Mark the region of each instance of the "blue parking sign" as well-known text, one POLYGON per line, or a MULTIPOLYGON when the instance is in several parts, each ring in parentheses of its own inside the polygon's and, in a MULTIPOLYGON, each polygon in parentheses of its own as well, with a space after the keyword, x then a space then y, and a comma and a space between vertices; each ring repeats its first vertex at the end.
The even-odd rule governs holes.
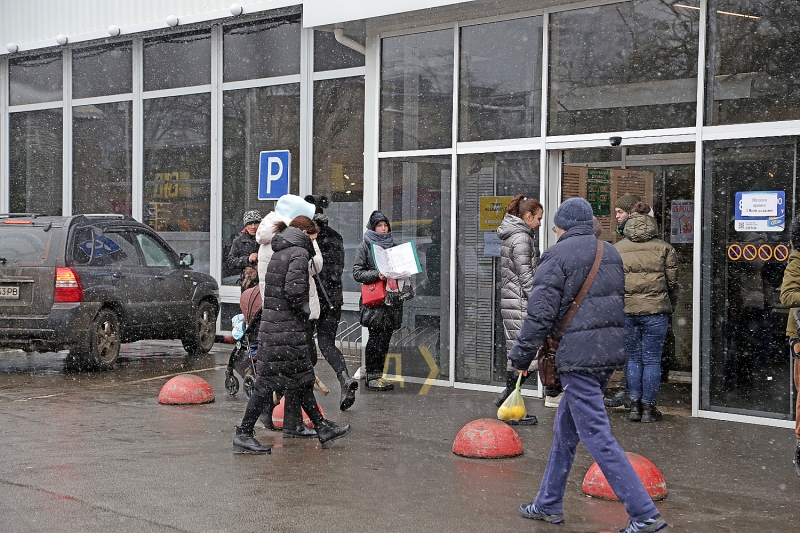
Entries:
POLYGON ((260 152, 259 168, 259 177, 258 200, 276 200, 282 196, 289 193, 290 177, 290 168, 291 156, 289 150, 280 150, 276 151, 264 151, 260 152))

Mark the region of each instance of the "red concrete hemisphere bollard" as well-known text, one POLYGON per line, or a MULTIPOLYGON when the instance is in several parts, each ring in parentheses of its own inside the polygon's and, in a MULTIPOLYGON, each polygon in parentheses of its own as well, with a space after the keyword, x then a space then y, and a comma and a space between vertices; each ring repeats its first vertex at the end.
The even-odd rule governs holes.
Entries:
MULTIPOLYGON (((666 483, 659 469, 649 460, 637 454, 626 452, 635 472, 640 479, 651 498, 655 501, 665 499, 668 493, 666 483)), ((582 491, 589 496, 619 501, 596 462, 587 470, 582 486, 582 491)))
POLYGON ((502 458, 518 456, 524 453, 522 441, 514 430, 507 424, 499 420, 490 418, 483 418, 468 423, 461 429, 455 438, 453 445, 453 453, 460 456, 478 458, 502 458))
POLYGON ((172 378, 163 385, 158 397, 158 402, 162 404, 182 405, 212 403, 215 399, 214 392, 210 385, 203 379, 198 376, 190 374, 181 374, 172 378))
MULTIPOLYGON (((285 397, 282 397, 278 405, 273 409, 272 418, 273 424, 276 428, 281 429, 283 428, 284 413, 285 397)), ((309 428, 313 427, 313 423, 303 409, 301 409, 301 415, 303 419, 303 423, 309 428)), ((317 406, 323 417, 325 416, 321 406, 318 403, 317 406)))

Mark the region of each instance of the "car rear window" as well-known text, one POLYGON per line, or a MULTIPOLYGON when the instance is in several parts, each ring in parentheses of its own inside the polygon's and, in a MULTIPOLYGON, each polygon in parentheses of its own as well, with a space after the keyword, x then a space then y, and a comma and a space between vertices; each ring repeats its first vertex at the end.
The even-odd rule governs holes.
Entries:
POLYGON ((45 263, 53 240, 54 232, 50 225, 44 225, 0 224, 0 266, 10 266, 41 265, 45 263))

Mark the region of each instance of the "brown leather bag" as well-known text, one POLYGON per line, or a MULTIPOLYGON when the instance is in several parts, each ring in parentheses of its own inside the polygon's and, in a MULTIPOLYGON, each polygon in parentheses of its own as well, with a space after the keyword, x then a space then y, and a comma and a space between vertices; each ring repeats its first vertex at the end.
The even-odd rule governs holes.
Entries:
POLYGON ((598 240, 596 255, 593 265, 587 277, 564 317, 556 334, 551 337, 547 337, 537 352, 538 369, 540 382, 546 387, 551 387, 556 385, 558 381, 556 366, 556 355, 560 341, 568 325, 576 313, 584 298, 588 292, 597 274, 602 258, 604 247, 604 241, 598 240))

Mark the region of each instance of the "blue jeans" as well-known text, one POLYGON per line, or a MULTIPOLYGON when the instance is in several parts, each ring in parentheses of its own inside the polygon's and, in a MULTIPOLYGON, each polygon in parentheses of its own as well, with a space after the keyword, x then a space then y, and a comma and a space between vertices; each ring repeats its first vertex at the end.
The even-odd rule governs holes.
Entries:
POLYGON ((647 403, 655 403, 658 395, 661 377, 661 361, 665 339, 669 324, 669 316, 665 314, 654 314, 652 315, 626 316, 625 321, 626 346, 628 354, 627 376, 631 400, 640 400, 647 403))
POLYGON ((582 442, 602 471, 612 489, 626 509, 630 520, 643 521, 659 513, 624 452, 611 433, 608 417, 603 401, 603 391, 613 371, 591 373, 575 371, 558 374, 564 391, 556 413, 554 423, 554 439, 539 491, 535 499, 536 509, 549 514, 563 514, 563 500, 568 478, 574 460, 578 442, 582 442))

